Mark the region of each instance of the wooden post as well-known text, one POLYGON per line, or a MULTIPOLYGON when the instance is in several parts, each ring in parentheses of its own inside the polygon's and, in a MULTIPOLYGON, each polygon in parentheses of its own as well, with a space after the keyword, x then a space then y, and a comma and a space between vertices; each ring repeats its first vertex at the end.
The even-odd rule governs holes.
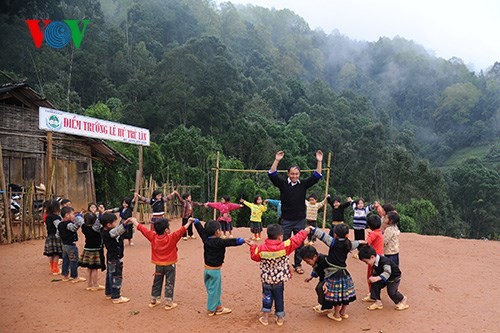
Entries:
MULTIPOLYGON (((135 186, 135 190, 134 194, 135 196, 135 193, 139 193, 139 187, 141 179, 141 175, 139 170, 136 170, 135 186)), ((138 206, 138 199, 137 202, 134 203, 133 212, 133 217, 136 217, 138 206)))
MULTIPOLYGON (((331 168, 331 162, 332 154, 330 151, 328 155, 327 166, 327 175, 326 180, 325 195, 325 199, 328 194, 331 168)), ((327 204, 325 204, 324 207, 323 215, 322 228, 325 228, 327 213, 327 204)))
POLYGON ((7 190, 6 181, 3 165, 3 156, 1 144, 0 145, 0 188, 2 195, 4 206, 4 214, 5 226, 6 230, 7 242, 10 244, 12 241, 10 214, 10 204, 9 191, 7 190))
POLYGON ((139 190, 142 190, 142 186, 143 168, 143 147, 141 144, 139 147, 139 167, 140 175, 141 179, 140 186, 139 190))
POLYGON ((53 133, 49 131, 48 133, 47 131, 47 140, 46 155, 45 172, 46 194, 46 200, 50 199, 52 186, 53 163, 52 156, 52 135, 53 133))
MULTIPOLYGON (((217 202, 218 190, 219 169, 220 157, 220 153, 221 152, 217 151, 216 164, 215 184, 214 195, 214 202, 217 202)), ((216 210, 214 210, 213 214, 213 218, 216 219, 216 210)))
POLYGON ((90 174, 90 180, 91 184, 90 185, 91 197, 91 201, 95 203, 97 202, 96 198, 95 183, 93 172, 92 158, 89 158, 89 162, 88 166, 90 174))

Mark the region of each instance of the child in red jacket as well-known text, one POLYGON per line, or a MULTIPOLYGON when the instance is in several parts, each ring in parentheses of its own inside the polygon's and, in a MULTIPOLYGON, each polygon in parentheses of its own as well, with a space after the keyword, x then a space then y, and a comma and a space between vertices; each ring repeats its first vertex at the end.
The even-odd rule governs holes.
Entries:
POLYGON ((246 241, 250 248, 250 255, 252 260, 260 262, 261 278, 263 293, 262 308, 263 316, 259 318, 260 323, 266 326, 268 325, 268 318, 272 308, 273 300, 275 304, 276 323, 281 327, 284 322, 284 282, 288 281, 291 277, 290 265, 288 256, 304 242, 313 227, 309 226, 288 240, 283 241, 283 230, 281 226, 276 224, 272 224, 267 227, 268 237, 263 244, 257 245, 251 241, 246 241))
POLYGON ((155 231, 152 231, 140 224, 134 219, 133 221, 134 225, 151 243, 152 258, 151 262, 156 265, 152 289, 151 300, 149 307, 151 308, 155 307, 161 303, 161 295, 164 276, 166 280, 165 287, 165 310, 170 310, 178 306, 173 301, 173 296, 175 281, 175 273, 176 269, 175 265, 177 261, 177 244, 185 232, 187 227, 191 225, 192 221, 190 219, 185 225, 180 227, 177 231, 170 233, 169 228, 169 219, 160 219, 154 222, 154 227, 155 231))

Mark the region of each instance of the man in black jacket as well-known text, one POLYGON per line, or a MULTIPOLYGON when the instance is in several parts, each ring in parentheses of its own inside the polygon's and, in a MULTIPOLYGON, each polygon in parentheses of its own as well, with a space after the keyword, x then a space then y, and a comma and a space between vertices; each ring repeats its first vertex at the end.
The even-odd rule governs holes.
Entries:
MULTIPOLYGON (((282 205, 282 218, 280 223, 284 232, 283 239, 286 240, 290 238, 292 234, 296 234, 305 228, 306 224, 306 207, 305 202, 307 189, 317 183, 321 178, 323 154, 319 149, 316 153, 317 166, 313 174, 308 178, 302 181, 300 179, 300 170, 298 166, 291 166, 288 170, 288 178, 284 179, 278 175, 278 165, 284 156, 284 152, 280 151, 276 153, 274 161, 268 173, 269 178, 275 186, 279 188, 280 192, 280 198, 282 205)), ((297 273, 302 274, 304 273, 301 266, 300 248, 295 251, 293 267, 297 273)))

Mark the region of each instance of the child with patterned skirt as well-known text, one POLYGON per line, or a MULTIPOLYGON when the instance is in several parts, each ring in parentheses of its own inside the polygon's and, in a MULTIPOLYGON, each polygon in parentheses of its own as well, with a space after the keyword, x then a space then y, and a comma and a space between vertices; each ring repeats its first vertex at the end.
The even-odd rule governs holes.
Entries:
POLYGON ((278 326, 283 326, 285 314, 284 305, 284 283, 291 278, 291 271, 288 256, 296 249, 301 246, 312 228, 308 227, 287 240, 283 242, 283 228, 277 224, 272 224, 267 227, 268 237, 263 244, 257 245, 251 241, 246 242, 250 247, 250 255, 251 259, 260 263, 262 290, 262 308, 263 316, 259 318, 260 323, 266 326, 268 326, 269 314, 272 310, 273 301, 275 305, 276 322, 278 326))
POLYGON ((57 228, 54 223, 56 220, 60 222, 61 218, 59 215, 60 211, 60 203, 56 200, 48 200, 45 205, 47 216, 45 220, 47 231, 47 236, 45 240, 44 250, 43 255, 49 257, 49 262, 51 269, 51 273, 54 275, 59 275, 61 272, 58 265, 58 261, 61 256, 62 258, 62 243, 60 238, 57 232, 57 228))
POLYGON ((155 271, 149 308, 155 307, 161 303, 161 296, 163 281, 165 279, 165 310, 170 310, 177 307, 178 304, 173 302, 176 270, 176 263, 178 259, 177 254, 177 244, 192 222, 190 219, 186 225, 181 226, 177 231, 170 233, 169 224, 169 219, 160 219, 154 223, 155 232, 151 231, 144 226, 140 224, 134 218, 133 225, 151 242, 151 261, 155 266, 155 271))
POLYGON ((222 237, 225 238, 228 231, 230 237, 232 237, 232 230, 233 228, 231 223, 232 219, 230 213, 230 211, 242 208, 244 206, 240 204, 231 203, 229 200, 229 196, 222 196, 219 202, 207 202, 204 206, 219 210, 220 214, 217 220, 220 223, 222 232, 223 232, 222 237))
POLYGON ((194 223, 196 229, 203 243, 205 268, 204 273, 204 281, 208 296, 207 304, 208 316, 221 315, 231 313, 231 309, 222 306, 221 299, 222 289, 221 270, 225 256, 226 247, 242 245, 246 241, 242 238, 221 239, 221 226, 218 221, 210 220, 203 226, 198 219, 190 218, 194 223))
POLYGON ((85 243, 83 251, 80 257, 79 266, 87 268, 87 286, 86 290, 92 291, 105 290, 104 286, 98 284, 98 270, 105 271, 105 262, 102 244, 102 240, 100 232, 101 226, 95 214, 89 212, 84 215, 84 223, 82 226, 82 232, 85 236, 85 243))
POLYGON ((358 247, 358 242, 351 243, 347 237, 349 232, 347 224, 339 224, 334 227, 334 236, 333 238, 318 228, 314 229, 314 233, 318 239, 325 243, 329 248, 327 259, 329 266, 325 271, 325 283, 323 287, 325 294, 325 300, 321 310, 328 310, 334 308, 334 312, 329 312, 327 317, 338 322, 350 317, 346 312, 347 307, 350 303, 356 300, 356 296, 353 281, 347 269, 346 262, 347 256, 353 247, 358 247))
POLYGON ((150 199, 142 196, 135 192, 135 196, 141 201, 145 203, 150 204, 152 208, 152 214, 151 221, 150 230, 154 231, 154 222, 165 217, 165 203, 166 203, 174 198, 174 195, 178 192, 174 191, 167 196, 163 196, 163 192, 159 190, 155 190, 152 194, 152 198, 150 199))
POLYGON ((407 297, 400 293, 398 289, 400 284, 402 273, 398 266, 391 260, 383 256, 377 254, 375 250, 370 245, 360 247, 359 252, 359 259, 366 263, 368 265, 373 267, 373 275, 369 278, 371 298, 376 302, 368 307, 368 310, 376 310, 383 309, 383 304, 381 300, 381 290, 387 286, 387 292, 392 301, 396 304, 394 308, 399 311, 405 310, 409 308, 407 301, 407 297))
POLYGON ((267 209, 267 202, 264 202, 264 204, 261 196, 255 196, 253 204, 242 199, 239 202, 250 208, 251 212, 250 221, 250 228, 253 235, 252 240, 261 240, 262 224, 262 215, 267 209))

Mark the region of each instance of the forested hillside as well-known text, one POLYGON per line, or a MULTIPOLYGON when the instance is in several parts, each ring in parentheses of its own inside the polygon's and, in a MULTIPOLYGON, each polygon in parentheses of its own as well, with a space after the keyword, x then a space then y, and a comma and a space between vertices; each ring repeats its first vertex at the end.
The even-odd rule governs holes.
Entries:
MULTIPOLYGON (((145 173, 159 180, 202 187, 192 192, 195 201, 213 200, 213 172, 215 153, 220 149, 224 168, 268 169, 277 150, 286 150, 284 166, 294 162, 306 169, 314 165, 314 150, 333 153, 331 195, 349 196, 394 203, 402 216, 402 230, 422 233, 479 238, 498 238, 500 234, 500 210, 496 204, 500 199, 500 61, 484 72, 472 73, 458 57, 447 60, 428 55, 424 47, 403 38, 381 38, 376 42, 358 42, 336 32, 313 31, 302 18, 290 11, 193 0, 62 0, 28 0, 22 2, 8 1, 0 5, 0 69, 10 77, 2 76, 1 81, 25 80, 63 110, 126 123, 151 129, 153 144, 145 150, 145 173), (36 49, 24 19, 90 19, 81 47, 52 48, 46 45, 36 49)), ((116 204, 133 186, 136 165, 115 164, 111 167, 95 164, 96 186, 100 201, 116 204)), ((250 200, 256 193, 275 198, 277 192, 264 175, 233 174, 221 173, 219 193, 229 194, 234 201, 243 195, 250 200)), ((112 143, 132 161, 137 161, 137 147, 112 143)), ((322 198, 324 181, 313 189, 322 198)), ((271 222, 274 217, 271 211, 266 217, 271 222)), ((245 223, 241 213, 237 223, 245 223)))

